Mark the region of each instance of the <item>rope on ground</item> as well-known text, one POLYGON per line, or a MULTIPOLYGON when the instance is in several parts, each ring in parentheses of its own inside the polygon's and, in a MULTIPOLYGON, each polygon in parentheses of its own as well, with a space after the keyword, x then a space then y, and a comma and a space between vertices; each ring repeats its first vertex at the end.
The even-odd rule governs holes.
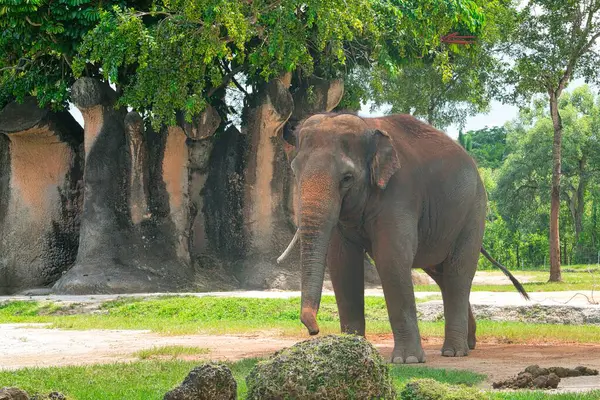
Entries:
MULTIPOLYGON (((600 304, 600 303, 597 299, 596 301, 594 292, 597 285, 596 281, 596 277, 594 273, 590 268, 591 264, 588 264, 588 267, 586 271, 592 276, 592 286, 590 296, 585 295, 587 294, 581 293, 575 293, 570 299, 563 303, 561 304, 566 304, 573 300, 574 298, 578 296, 582 296, 586 298, 589 304, 596 305, 600 304)), ((598 264, 599 269, 597 270, 600 270, 600 264, 598 264)))

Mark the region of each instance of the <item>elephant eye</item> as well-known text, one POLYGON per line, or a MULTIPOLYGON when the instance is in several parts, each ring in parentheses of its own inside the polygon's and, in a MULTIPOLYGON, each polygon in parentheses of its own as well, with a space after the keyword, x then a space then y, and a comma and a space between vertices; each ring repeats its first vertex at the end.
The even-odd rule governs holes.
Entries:
POLYGON ((352 174, 348 173, 344 175, 341 181, 342 185, 347 186, 351 184, 353 182, 354 178, 352 174))

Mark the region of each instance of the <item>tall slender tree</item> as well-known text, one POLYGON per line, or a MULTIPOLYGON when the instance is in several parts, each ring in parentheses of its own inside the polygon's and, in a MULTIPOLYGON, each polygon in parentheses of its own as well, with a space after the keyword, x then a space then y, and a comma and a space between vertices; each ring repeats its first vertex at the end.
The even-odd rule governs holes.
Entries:
POLYGON ((561 281, 559 224, 561 173, 561 155, 563 127, 558 105, 562 93, 572 79, 582 77, 589 81, 597 79, 600 54, 595 45, 600 33, 600 0, 529 0, 517 14, 515 28, 507 38, 510 69, 507 74, 508 82, 514 89, 512 100, 519 102, 528 101, 533 95, 541 93, 547 95, 554 132, 552 154, 551 208, 549 237, 550 243, 550 281, 561 281))

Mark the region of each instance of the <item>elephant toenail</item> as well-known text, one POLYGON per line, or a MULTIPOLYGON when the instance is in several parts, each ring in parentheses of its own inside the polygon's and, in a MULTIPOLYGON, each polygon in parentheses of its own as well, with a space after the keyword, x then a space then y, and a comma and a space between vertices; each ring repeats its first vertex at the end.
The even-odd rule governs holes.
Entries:
POLYGON ((393 357, 392 363, 393 362, 395 364, 403 364, 404 362, 403 358, 401 357, 393 357))
POLYGON ((453 357, 455 356, 455 352, 452 350, 447 349, 442 351, 442 355, 445 357, 453 357))
POLYGON ((406 358, 406 364, 412 364, 419 363, 419 361, 417 357, 413 356, 410 356, 406 358))

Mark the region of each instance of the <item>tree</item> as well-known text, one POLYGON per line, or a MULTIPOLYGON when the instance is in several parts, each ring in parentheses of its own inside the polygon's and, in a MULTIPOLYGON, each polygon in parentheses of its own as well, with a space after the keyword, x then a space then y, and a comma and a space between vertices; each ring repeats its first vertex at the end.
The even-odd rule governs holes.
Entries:
MULTIPOLYGON (((519 231, 526 235, 539 233, 545 231, 550 217, 548 203, 552 179, 553 122, 550 113, 544 107, 544 101, 535 100, 531 108, 523 111, 519 119, 513 123, 508 125, 507 148, 508 155, 499 172, 497 186, 492 195, 493 200, 498 202, 499 211, 514 232, 519 231)), ((600 110, 588 86, 582 86, 570 93, 566 92, 558 103, 563 126, 562 176, 561 183, 561 231, 563 248, 571 247, 575 250, 574 255, 563 254, 563 259, 580 260, 589 259, 589 254, 584 254, 584 229, 586 225, 586 207, 593 208, 589 182, 596 180, 600 177, 600 141, 596 124, 597 116, 600 110)), ((589 248, 593 246, 593 229, 590 225, 589 230, 589 248)), ((592 218, 591 210, 587 215, 592 218)))
MULTIPOLYGON (((50 105, 55 109, 66 108, 69 95, 69 89, 75 80, 71 68, 75 56, 84 35, 98 24, 101 9, 98 3, 90 0, 69 0, 56 2, 47 0, 36 1, 16 0, 0 0, 0 108, 13 99, 23 100, 26 95, 34 95, 42 106, 50 105)), ((107 8, 118 4, 125 5, 121 0, 109 0, 101 3, 107 8)), ((140 7, 144 1, 131 1, 130 6, 140 7)), ((97 76, 98 71, 88 69, 87 73, 91 76, 97 76)))
POLYGON ((550 281, 561 281, 559 218, 560 209, 561 159, 563 125, 559 109, 559 100, 564 90, 572 79, 580 77, 590 80, 597 78, 597 66, 600 59, 600 53, 593 47, 600 34, 600 0, 581 1, 575 0, 529 0, 518 13, 516 19, 516 27, 506 40, 510 45, 508 51, 513 63, 507 75, 509 84, 514 85, 513 99, 529 99, 534 95, 540 93, 546 94, 553 126, 551 201, 550 228, 550 281))
POLYGON ((390 113, 403 113, 410 114, 423 119, 428 123, 440 129, 444 129, 455 123, 462 127, 468 116, 483 112, 488 108, 490 99, 489 83, 487 80, 488 72, 481 62, 481 58, 473 54, 468 56, 458 54, 452 57, 451 71, 446 74, 441 70, 441 66, 417 60, 408 65, 403 66, 397 74, 393 75, 387 74, 383 79, 383 92, 376 97, 378 106, 387 103, 391 105, 390 113))
POLYGON ((492 98, 497 95, 496 84, 500 70, 498 60, 493 56, 494 50, 502 41, 502 33, 498 26, 510 22, 513 12, 510 1, 501 0, 482 4, 486 23, 475 37, 464 31, 462 38, 446 45, 453 51, 448 53, 431 53, 423 57, 407 60, 391 70, 373 71, 382 75, 377 79, 382 82, 380 91, 374 91, 370 94, 374 101, 374 107, 386 104, 391 106, 389 113, 407 113, 423 119, 439 129, 444 129, 453 124, 458 124, 462 130, 467 117, 486 111, 492 98))
POLYGON ((495 169, 500 167, 505 157, 506 147, 506 137, 507 133, 505 127, 495 127, 489 128, 487 127, 479 130, 469 131, 463 135, 465 143, 469 143, 470 148, 463 145, 477 162, 479 167, 495 169))

